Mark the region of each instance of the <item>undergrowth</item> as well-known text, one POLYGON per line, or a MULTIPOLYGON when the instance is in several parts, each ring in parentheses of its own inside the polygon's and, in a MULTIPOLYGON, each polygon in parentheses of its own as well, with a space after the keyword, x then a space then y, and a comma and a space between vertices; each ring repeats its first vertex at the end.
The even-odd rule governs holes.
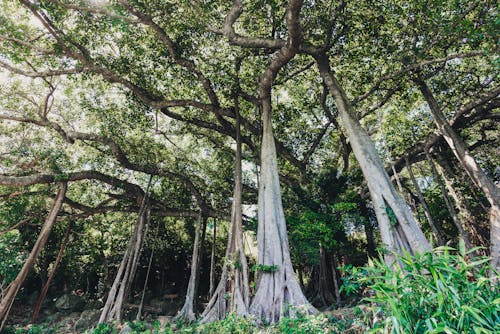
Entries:
MULTIPOLYGON (((396 265, 389 266, 382 259, 370 260, 367 266, 360 268, 343 266, 343 292, 348 295, 357 295, 362 298, 359 306, 349 309, 342 309, 310 316, 299 316, 295 318, 283 318, 279 323, 268 326, 257 326, 252 318, 240 318, 235 315, 229 315, 226 319, 206 324, 168 324, 162 328, 158 322, 151 324, 136 321, 127 323, 129 333, 146 334, 196 333, 205 334, 232 333, 237 334, 266 333, 305 334, 340 333, 364 333, 423 334, 439 333, 456 334, 468 333, 479 334, 500 333, 500 293, 497 272, 494 280, 490 275, 491 269, 488 257, 472 256, 474 250, 467 252, 461 243, 458 251, 449 247, 439 247, 431 252, 415 256, 396 255, 396 265)), ((55 333, 53 329, 40 325, 32 325, 26 328, 7 328, 1 333, 16 334, 44 334, 55 333)), ((100 324, 86 334, 118 334, 121 326, 100 324)))
POLYGON ((458 250, 448 247, 439 247, 431 252, 415 256, 395 254, 398 265, 390 267, 381 259, 371 261, 364 268, 351 270, 347 276, 344 289, 349 292, 364 290, 372 294, 363 300, 372 304, 375 314, 370 333, 403 333, 407 334, 436 333, 476 333, 500 333, 500 297, 498 279, 495 284, 490 276, 491 269, 489 258, 480 256, 475 257, 471 256, 477 249, 466 252, 462 242, 458 250))

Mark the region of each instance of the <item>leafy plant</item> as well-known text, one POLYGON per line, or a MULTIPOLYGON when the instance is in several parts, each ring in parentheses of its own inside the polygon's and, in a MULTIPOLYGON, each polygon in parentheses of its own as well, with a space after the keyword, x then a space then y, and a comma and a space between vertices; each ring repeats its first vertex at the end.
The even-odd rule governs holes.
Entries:
POLYGON ((0 297, 2 294, 2 289, 8 285, 17 275, 23 264, 26 254, 21 251, 20 233, 16 230, 14 230, 3 234, 5 235, 0 236, 0 297))
POLYGON ((414 256, 395 254, 399 265, 389 266, 381 259, 371 261, 365 269, 367 275, 358 279, 360 284, 367 284, 374 294, 365 300, 374 303, 385 316, 384 320, 374 324, 372 332, 413 333, 492 333, 500 332, 500 306, 499 285, 488 276, 491 269, 488 257, 470 257, 473 250, 466 252, 462 243, 459 251, 449 247, 439 247, 431 252, 414 256))
POLYGON ((271 265, 257 264, 251 267, 251 271, 255 272, 256 271, 270 273, 278 271, 279 267, 278 265, 271 265))
POLYGON ((239 317, 234 314, 230 314, 223 320, 213 322, 195 327, 191 327, 194 331, 192 332, 188 330, 188 328, 181 330, 181 333, 189 333, 212 334, 226 333, 241 334, 245 334, 256 333, 258 329, 254 324, 251 319, 239 317))
POLYGON ((117 329, 113 326, 109 324, 105 323, 101 323, 97 325, 97 327, 90 333, 93 334, 116 334, 118 333, 117 329))

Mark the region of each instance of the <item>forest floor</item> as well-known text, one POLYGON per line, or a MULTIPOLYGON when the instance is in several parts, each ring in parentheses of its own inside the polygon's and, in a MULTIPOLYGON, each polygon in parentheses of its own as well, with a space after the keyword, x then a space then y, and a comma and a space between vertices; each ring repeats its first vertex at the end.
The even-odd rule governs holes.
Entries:
MULTIPOLYGON (((63 312, 55 308, 54 300, 50 300, 42 311, 37 324, 31 324, 32 305, 30 303, 18 304, 12 309, 9 323, 1 334, 62 334, 69 333, 104 334, 126 334, 137 333, 148 334, 191 333, 256 333, 260 334, 283 333, 365 333, 373 313, 369 306, 362 304, 330 310, 323 310, 317 315, 293 319, 286 318, 279 323, 271 326, 257 327, 250 320, 238 319, 234 317, 230 317, 226 320, 205 325, 173 323, 172 316, 175 311, 173 307, 177 305, 180 301, 169 301, 172 307, 164 312, 169 315, 160 315, 154 312, 158 309, 153 306, 146 307, 144 320, 128 322, 111 326, 96 326, 100 312, 96 305, 91 303, 83 306, 84 310, 63 312)), ((128 310, 130 319, 136 308, 133 304, 128 310)))

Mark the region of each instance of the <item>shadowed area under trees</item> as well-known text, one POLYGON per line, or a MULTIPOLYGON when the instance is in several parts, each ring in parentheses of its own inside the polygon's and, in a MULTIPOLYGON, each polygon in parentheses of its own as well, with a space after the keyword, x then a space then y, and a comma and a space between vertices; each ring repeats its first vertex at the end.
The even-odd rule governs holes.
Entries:
POLYGON ((0 333, 88 333, 257 332, 262 329, 271 333, 376 332, 410 333, 500 331, 499 279, 500 261, 500 195, 498 10, 495 1, 318 1, 314 0, 202 2, 122 0, 75 1, 59 0, 5 0, 0 6, 0 333))

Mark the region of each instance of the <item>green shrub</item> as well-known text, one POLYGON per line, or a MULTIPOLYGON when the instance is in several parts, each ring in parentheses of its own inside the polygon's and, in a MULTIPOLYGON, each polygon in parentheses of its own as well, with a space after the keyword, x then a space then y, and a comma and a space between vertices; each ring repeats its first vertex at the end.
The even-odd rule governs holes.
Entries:
POLYGON ((330 325, 328 316, 323 315, 316 316, 312 316, 306 317, 300 316, 296 318, 283 318, 277 326, 280 332, 286 334, 321 334, 327 332, 327 327, 330 325))
POLYGON ((6 287, 16 277, 22 266, 27 255, 21 250, 21 244, 20 235, 18 230, 14 230, 6 233, 0 237, 0 289, 6 287))
POLYGON ((95 329, 93 329, 91 333, 94 334, 116 334, 118 333, 117 329, 113 326, 109 324, 105 323, 101 323, 97 325, 95 329))
MULTIPOLYGON (((257 331, 257 327, 254 324, 251 319, 239 317, 234 314, 229 314, 225 319, 202 325, 198 326, 192 333, 209 334, 230 333, 237 334, 241 334, 254 333, 257 331)), ((181 331, 181 333, 187 333, 190 331, 181 331)))
POLYGON ((489 276, 489 259, 485 257, 470 257, 462 245, 459 252, 449 247, 440 247, 431 252, 416 256, 396 255, 400 266, 389 267, 381 260, 370 261, 369 265, 365 267, 366 276, 359 278, 359 284, 367 284, 374 295, 365 299, 379 307, 383 320, 374 324, 372 332, 407 333, 500 333, 500 306, 499 283, 493 284, 489 276))

